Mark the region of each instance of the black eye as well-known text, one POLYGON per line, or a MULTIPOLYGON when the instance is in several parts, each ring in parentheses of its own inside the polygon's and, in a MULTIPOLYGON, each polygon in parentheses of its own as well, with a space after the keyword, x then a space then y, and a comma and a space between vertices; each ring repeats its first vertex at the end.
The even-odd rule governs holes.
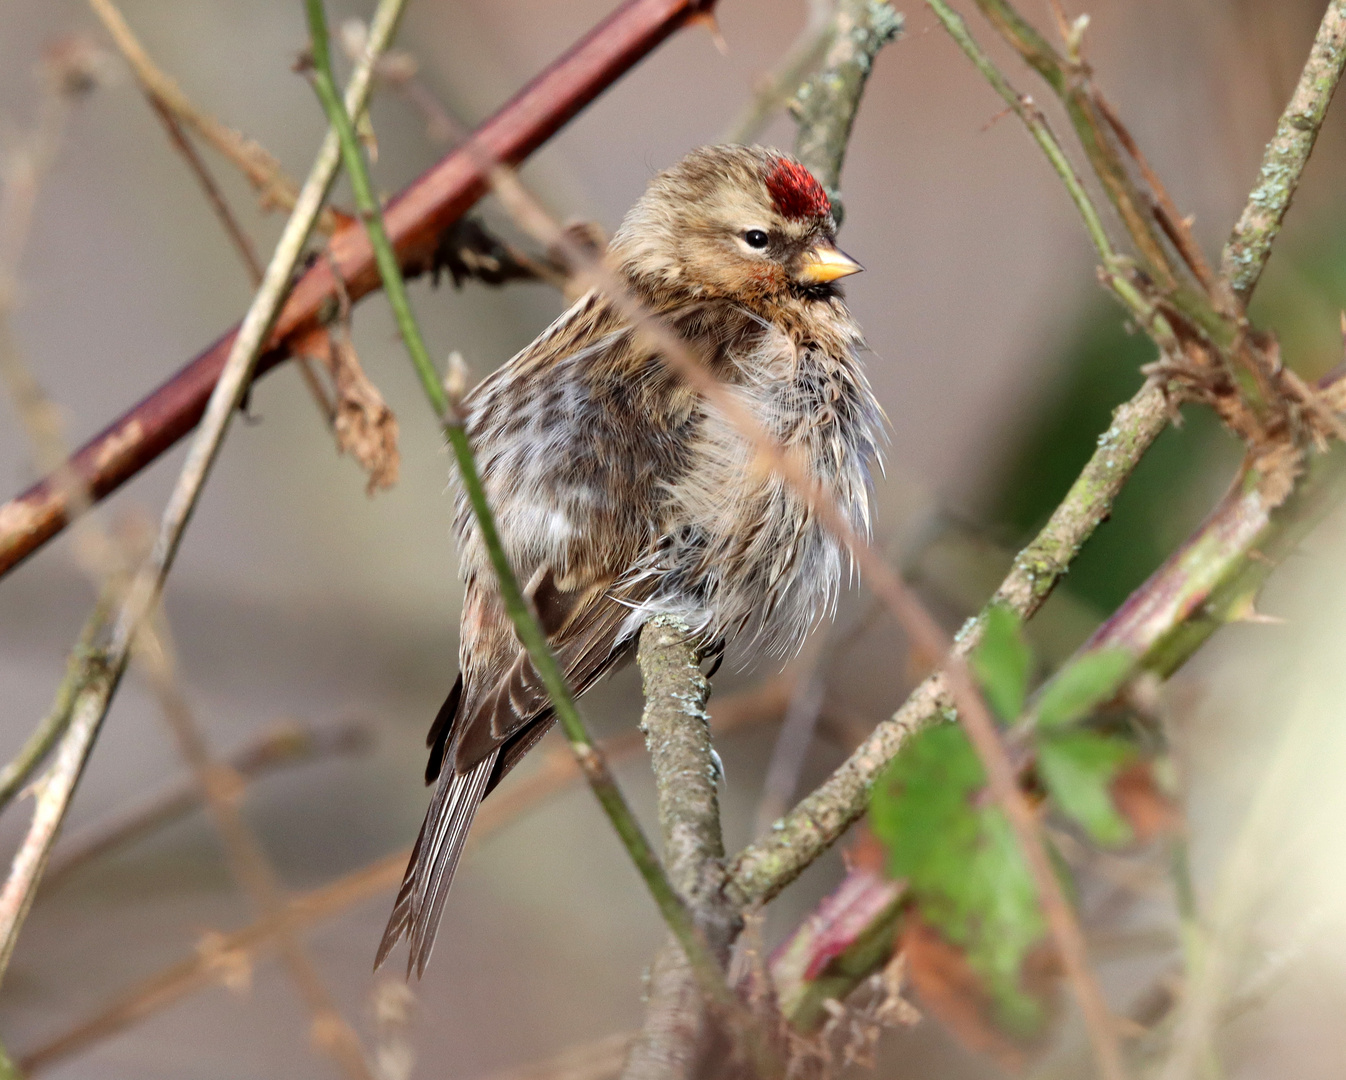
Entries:
POLYGON ((744 232, 744 239, 748 246, 757 249, 763 249, 767 247, 769 242, 769 237, 765 231, 758 229, 752 229, 744 232))

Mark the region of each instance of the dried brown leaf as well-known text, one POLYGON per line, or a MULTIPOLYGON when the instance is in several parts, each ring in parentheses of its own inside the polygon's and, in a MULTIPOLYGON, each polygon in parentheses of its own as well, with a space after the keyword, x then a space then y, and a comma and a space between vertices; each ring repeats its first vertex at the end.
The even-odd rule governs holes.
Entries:
POLYGON ((339 451, 350 454, 368 474, 367 493, 372 496, 377 490, 391 488, 397 481, 400 465, 397 419, 378 390, 365 374, 347 335, 339 329, 328 333, 318 358, 328 369, 336 390, 335 415, 333 425, 339 451))

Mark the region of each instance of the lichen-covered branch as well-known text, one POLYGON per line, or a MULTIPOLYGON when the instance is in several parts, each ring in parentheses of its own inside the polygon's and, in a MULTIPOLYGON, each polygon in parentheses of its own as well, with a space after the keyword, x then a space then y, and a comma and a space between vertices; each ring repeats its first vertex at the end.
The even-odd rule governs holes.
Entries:
POLYGON ((877 53, 900 34, 905 20, 884 0, 839 0, 830 39, 820 70, 799 87, 790 109, 799 123, 794 154, 815 174, 828 193, 838 225, 845 215, 839 192, 839 180, 856 113, 877 53))
POLYGON ((1318 30, 1309 57, 1292 96, 1265 151, 1257 183, 1227 243, 1221 260, 1221 271, 1235 294, 1246 304, 1263 269, 1308 160, 1346 62, 1346 0, 1331 0, 1318 30))
MULTIPOLYGON (((699 666, 698 638, 683 621, 662 615, 644 626, 637 651, 646 702, 641 724, 656 781, 665 866, 671 883, 680 893, 721 964, 726 963, 729 943, 738 928, 737 913, 724 897, 724 851, 717 790, 717 771, 706 708, 709 685, 699 666)), ((716 1038, 716 1020, 675 940, 662 948, 651 969, 644 1025, 632 1046, 622 1075, 629 1080, 697 1077, 716 1038)))

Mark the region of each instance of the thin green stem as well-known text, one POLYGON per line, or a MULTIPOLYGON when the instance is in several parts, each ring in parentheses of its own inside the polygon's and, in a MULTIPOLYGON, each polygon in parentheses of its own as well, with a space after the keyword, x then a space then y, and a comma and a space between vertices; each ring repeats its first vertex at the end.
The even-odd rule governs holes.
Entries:
POLYGON ((1011 109, 1019 116, 1064 183, 1084 222, 1086 229, 1106 266, 1112 264, 1116 255, 1099 215, 1081 181, 1042 114, 1027 96, 1019 94, 971 36, 962 17, 952 10, 944 0, 927 0, 928 6, 969 59, 1011 109))
POLYGON ((466 493, 498 580, 502 602, 551 700, 554 712, 591 787, 650 891, 662 915, 683 948, 704 992, 722 1006, 733 1008, 737 1003, 683 900, 673 888, 663 868, 593 742, 566 679, 549 646, 546 635, 524 597, 504 549, 462 420, 440 381, 412 309, 401 270, 385 228, 355 126, 337 94, 332 75, 327 25, 322 0, 306 0, 314 67, 312 74, 314 88, 338 137, 351 188, 404 343, 427 396, 450 441, 466 493))
POLYGON ((1087 71, 1082 65, 1063 58, 1007 0, 974 0, 982 13, 1029 65, 1039 73, 1061 99, 1083 149, 1109 198, 1131 237, 1151 276, 1164 288, 1171 288, 1177 280, 1145 200, 1137 191, 1109 134, 1106 123, 1087 89, 1087 71))

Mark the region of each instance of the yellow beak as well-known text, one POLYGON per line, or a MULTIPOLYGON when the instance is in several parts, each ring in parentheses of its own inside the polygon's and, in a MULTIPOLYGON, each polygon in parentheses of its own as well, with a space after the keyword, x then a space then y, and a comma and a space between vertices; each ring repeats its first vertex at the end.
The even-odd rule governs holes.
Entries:
POLYGON ((829 282, 861 271, 864 267, 831 244, 824 244, 816 247, 807 253, 798 275, 800 281, 810 284, 819 284, 829 282))

